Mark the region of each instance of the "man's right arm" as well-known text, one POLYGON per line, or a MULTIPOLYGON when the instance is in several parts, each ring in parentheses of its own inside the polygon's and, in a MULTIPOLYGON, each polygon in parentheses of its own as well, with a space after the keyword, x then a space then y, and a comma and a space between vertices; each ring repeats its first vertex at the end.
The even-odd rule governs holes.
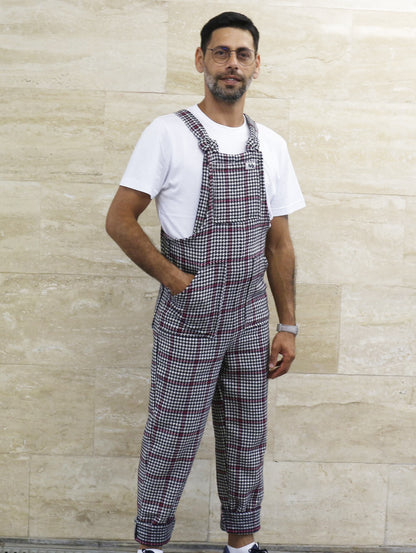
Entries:
POLYGON ((165 258, 153 244, 138 222, 139 217, 152 200, 148 194, 126 187, 120 186, 110 206, 106 220, 106 231, 132 261, 148 274, 170 289, 173 295, 180 293, 190 284, 193 279, 194 275, 185 273, 165 258))

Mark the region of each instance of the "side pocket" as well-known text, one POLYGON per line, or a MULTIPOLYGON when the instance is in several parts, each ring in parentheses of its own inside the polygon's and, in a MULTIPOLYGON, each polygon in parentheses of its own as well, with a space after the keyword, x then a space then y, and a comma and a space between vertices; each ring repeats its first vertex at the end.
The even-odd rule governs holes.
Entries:
POLYGON ((159 308, 159 315, 156 321, 160 329, 177 333, 208 335, 214 334, 218 328, 219 322, 219 316, 222 308, 224 295, 224 284, 225 266, 221 264, 212 264, 200 270, 187 288, 179 294, 172 296, 167 290, 162 296, 159 308))
POLYGON ((266 291, 265 274, 268 266, 268 262, 266 256, 262 256, 255 259, 253 265, 253 273, 250 285, 250 289, 249 296, 253 298, 260 295, 264 295, 265 291, 266 291))

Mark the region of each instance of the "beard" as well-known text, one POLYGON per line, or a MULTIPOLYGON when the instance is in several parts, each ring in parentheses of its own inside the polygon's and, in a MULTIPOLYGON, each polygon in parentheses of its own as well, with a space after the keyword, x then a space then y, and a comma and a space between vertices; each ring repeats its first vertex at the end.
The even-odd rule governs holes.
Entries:
POLYGON ((206 84, 212 95, 217 99, 231 104, 237 102, 245 93, 249 87, 253 78, 252 76, 246 79, 244 77, 238 76, 239 80, 236 86, 221 85, 221 79, 228 77, 236 77, 235 73, 227 73, 221 74, 215 77, 211 74, 205 68, 204 72, 206 84))

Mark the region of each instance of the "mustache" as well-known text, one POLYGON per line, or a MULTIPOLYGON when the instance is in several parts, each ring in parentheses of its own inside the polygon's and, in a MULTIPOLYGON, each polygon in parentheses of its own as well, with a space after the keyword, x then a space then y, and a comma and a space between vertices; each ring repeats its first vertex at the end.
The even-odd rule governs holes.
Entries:
POLYGON ((241 81, 245 79, 235 71, 229 71, 216 76, 220 79, 232 77, 236 79, 241 81))

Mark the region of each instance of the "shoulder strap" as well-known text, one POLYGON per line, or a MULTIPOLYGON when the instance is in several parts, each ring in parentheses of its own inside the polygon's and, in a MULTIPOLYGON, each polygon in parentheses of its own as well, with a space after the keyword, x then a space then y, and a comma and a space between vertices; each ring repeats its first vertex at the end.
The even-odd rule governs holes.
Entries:
MULTIPOLYGON (((187 109, 176 111, 176 116, 180 117, 197 139, 201 150, 205 152, 208 149, 218 150, 218 146, 216 141, 210 138, 201 122, 187 109)), ((258 150, 259 148, 258 133, 257 125, 249 116, 245 114, 246 121, 249 127, 249 140, 248 138, 246 149, 251 149, 258 150)))
POLYGON ((257 126, 254 120, 251 119, 248 115, 244 114, 248 125, 249 127, 249 138, 247 144, 247 149, 252 149, 259 150, 258 130, 257 126))
POLYGON ((201 122, 188 110, 184 109, 176 112, 176 114, 182 120, 197 139, 199 143, 199 146, 203 152, 210 149, 218 150, 218 146, 215 140, 210 138, 201 122))

